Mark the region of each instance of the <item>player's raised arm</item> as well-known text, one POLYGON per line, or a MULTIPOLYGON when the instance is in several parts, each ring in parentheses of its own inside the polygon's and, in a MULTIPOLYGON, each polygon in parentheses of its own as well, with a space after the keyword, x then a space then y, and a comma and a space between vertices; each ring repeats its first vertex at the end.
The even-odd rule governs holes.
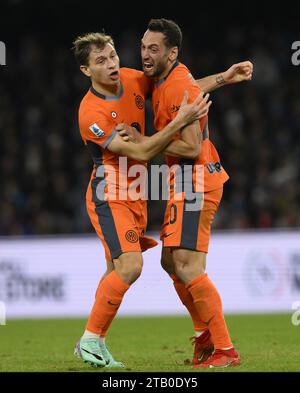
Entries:
MULTIPOLYGON (((162 131, 148 138, 143 138, 140 143, 134 143, 131 141, 124 141, 121 136, 117 134, 112 140, 107 147, 109 150, 122 156, 127 156, 134 159, 142 161, 147 161, 164 149, 168 144, 175 133, 187 125, 200 119, 207 114, 207 104, 202 92, 191 104, 187 104, 188 96, 186 92, 177 115, 162 131)), ((125 128, 125 125, 120 124, 115 128, 119 131, 125 128)))
POLYGON ((238 83, 244 81, 248 81, 252 79, 253 69, 253 64, 249 61, 245 61, 233 65, 224 72, 217 74, 208 76, 204 78, 196 80, 197 83, 202 91, 206 92, 210 92, 219 88, 225 85, 238 83))

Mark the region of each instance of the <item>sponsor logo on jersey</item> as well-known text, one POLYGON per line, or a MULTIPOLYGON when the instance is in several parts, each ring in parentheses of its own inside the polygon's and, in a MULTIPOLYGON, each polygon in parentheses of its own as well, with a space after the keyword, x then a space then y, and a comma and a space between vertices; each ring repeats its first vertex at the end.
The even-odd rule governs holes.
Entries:
POLYGON ((116 119, 115 118, 117 117, 117 113, 114 111, 112 111, 111 114, 112 118, 116 119))
POLYGON ((181 106, 173 105, 172 104, 171 111, 170 109, 171 113, 173 113, 178 112, 180 107, 181 106))

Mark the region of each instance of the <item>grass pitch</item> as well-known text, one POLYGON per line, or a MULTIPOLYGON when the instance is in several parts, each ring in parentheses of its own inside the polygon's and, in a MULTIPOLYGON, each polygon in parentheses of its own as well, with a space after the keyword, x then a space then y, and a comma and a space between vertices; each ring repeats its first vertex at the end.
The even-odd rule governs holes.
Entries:
MULTIPOLYGON (((0 326, 0 372, 72 371, 110 372, 106 369, 94 369, 74 357, 73 352, 74 345, 84 330, 86 320, 78 319, 49 319, 45 320, 9 320, 6 326, 0 326)), ((116 359, 124 362, 127 366, 124 371, 168 371, 183 372, 196 371, 189 366, 184 365, 184 359, 191 358, 193 348, 188 339, 193 333, 192 325, 189 317, 155 317, 129 318, 119 317, 113 323, 106 341, 109 348, 116 359)), ((222 372, 241 371, 300 371, 299 349, 300 339, 300 326, 292 326, 290 314, 283 315, 235 315, 226 317, 227 322, 234 345, 240 353, 242 362, 241 366, 232 368, 222 369, 222 372)), ((198 372, 207 372, 199 368, 198 372)), ((208 370, 209 373, 216 370, 208 370)))

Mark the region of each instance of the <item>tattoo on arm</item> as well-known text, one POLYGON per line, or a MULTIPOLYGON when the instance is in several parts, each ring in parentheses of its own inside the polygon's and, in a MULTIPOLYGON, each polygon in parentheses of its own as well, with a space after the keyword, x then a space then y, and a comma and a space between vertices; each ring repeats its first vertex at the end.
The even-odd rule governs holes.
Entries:
POLYGON ((221 73, 220 76, 219 74, 216 78, 216 83, 219 85, 221 85, 225 83, 225 81, 221 73))

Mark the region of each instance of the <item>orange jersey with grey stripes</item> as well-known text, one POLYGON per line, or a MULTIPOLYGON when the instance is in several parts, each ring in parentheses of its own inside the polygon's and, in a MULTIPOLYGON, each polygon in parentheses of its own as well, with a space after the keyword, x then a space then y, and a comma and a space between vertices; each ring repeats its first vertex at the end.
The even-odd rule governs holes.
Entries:
POLYGON ((81 136, 93 159, 94 165, 90 183, 91 187, 95 189, 99 181, 105 179, 105 184, 106 200, 112 200, 110 192, 115 189, 117 190, 117 201, 119 198, 119 190, 127 185, 127 189, 134 180, 134 178, 128 176, 128 171, 132 165, 142 163, 131 159, 127 158, 127 167, 120 167, 119 155, 108 150, 107 147, 116 134, 115 126, 120 123, 126 123, 137 128, 143 135, 145 126, 145 117, 144 112, 145 98, 152 89, 152 83, 141 71, 125 68, 120 68, 121 91, 119 96, 104 96, 91 87, 81 102, 79 110, 79 125, 81 136))
MULTIPOLYGON (((177 61, 166 77, 160 80, 155 82, 152 94, 152 99, 154 115, 154 124, 157 131, 162 130, 176 115, 181 103, 185 91, 189 91, 189 102, 193 101, 200 93, 200 88, 193 78, 186 66, 177 61)), ((222 187, 223 183, 228 180, 229 177, 223 167, 221 166, 219 156, 216 149, 209 138, 208 117, 200 119, 200 126, 202 133, 202 144, 199 156, 196 160, 189 160, 166 156, 166 161, 169 166, 176 164, 182 165, 189 164, 203 165, 204 173, 204 192, 215 190, 222 187)), ((178 139, 181 137, 177 134, 173 139, 178 139)))

